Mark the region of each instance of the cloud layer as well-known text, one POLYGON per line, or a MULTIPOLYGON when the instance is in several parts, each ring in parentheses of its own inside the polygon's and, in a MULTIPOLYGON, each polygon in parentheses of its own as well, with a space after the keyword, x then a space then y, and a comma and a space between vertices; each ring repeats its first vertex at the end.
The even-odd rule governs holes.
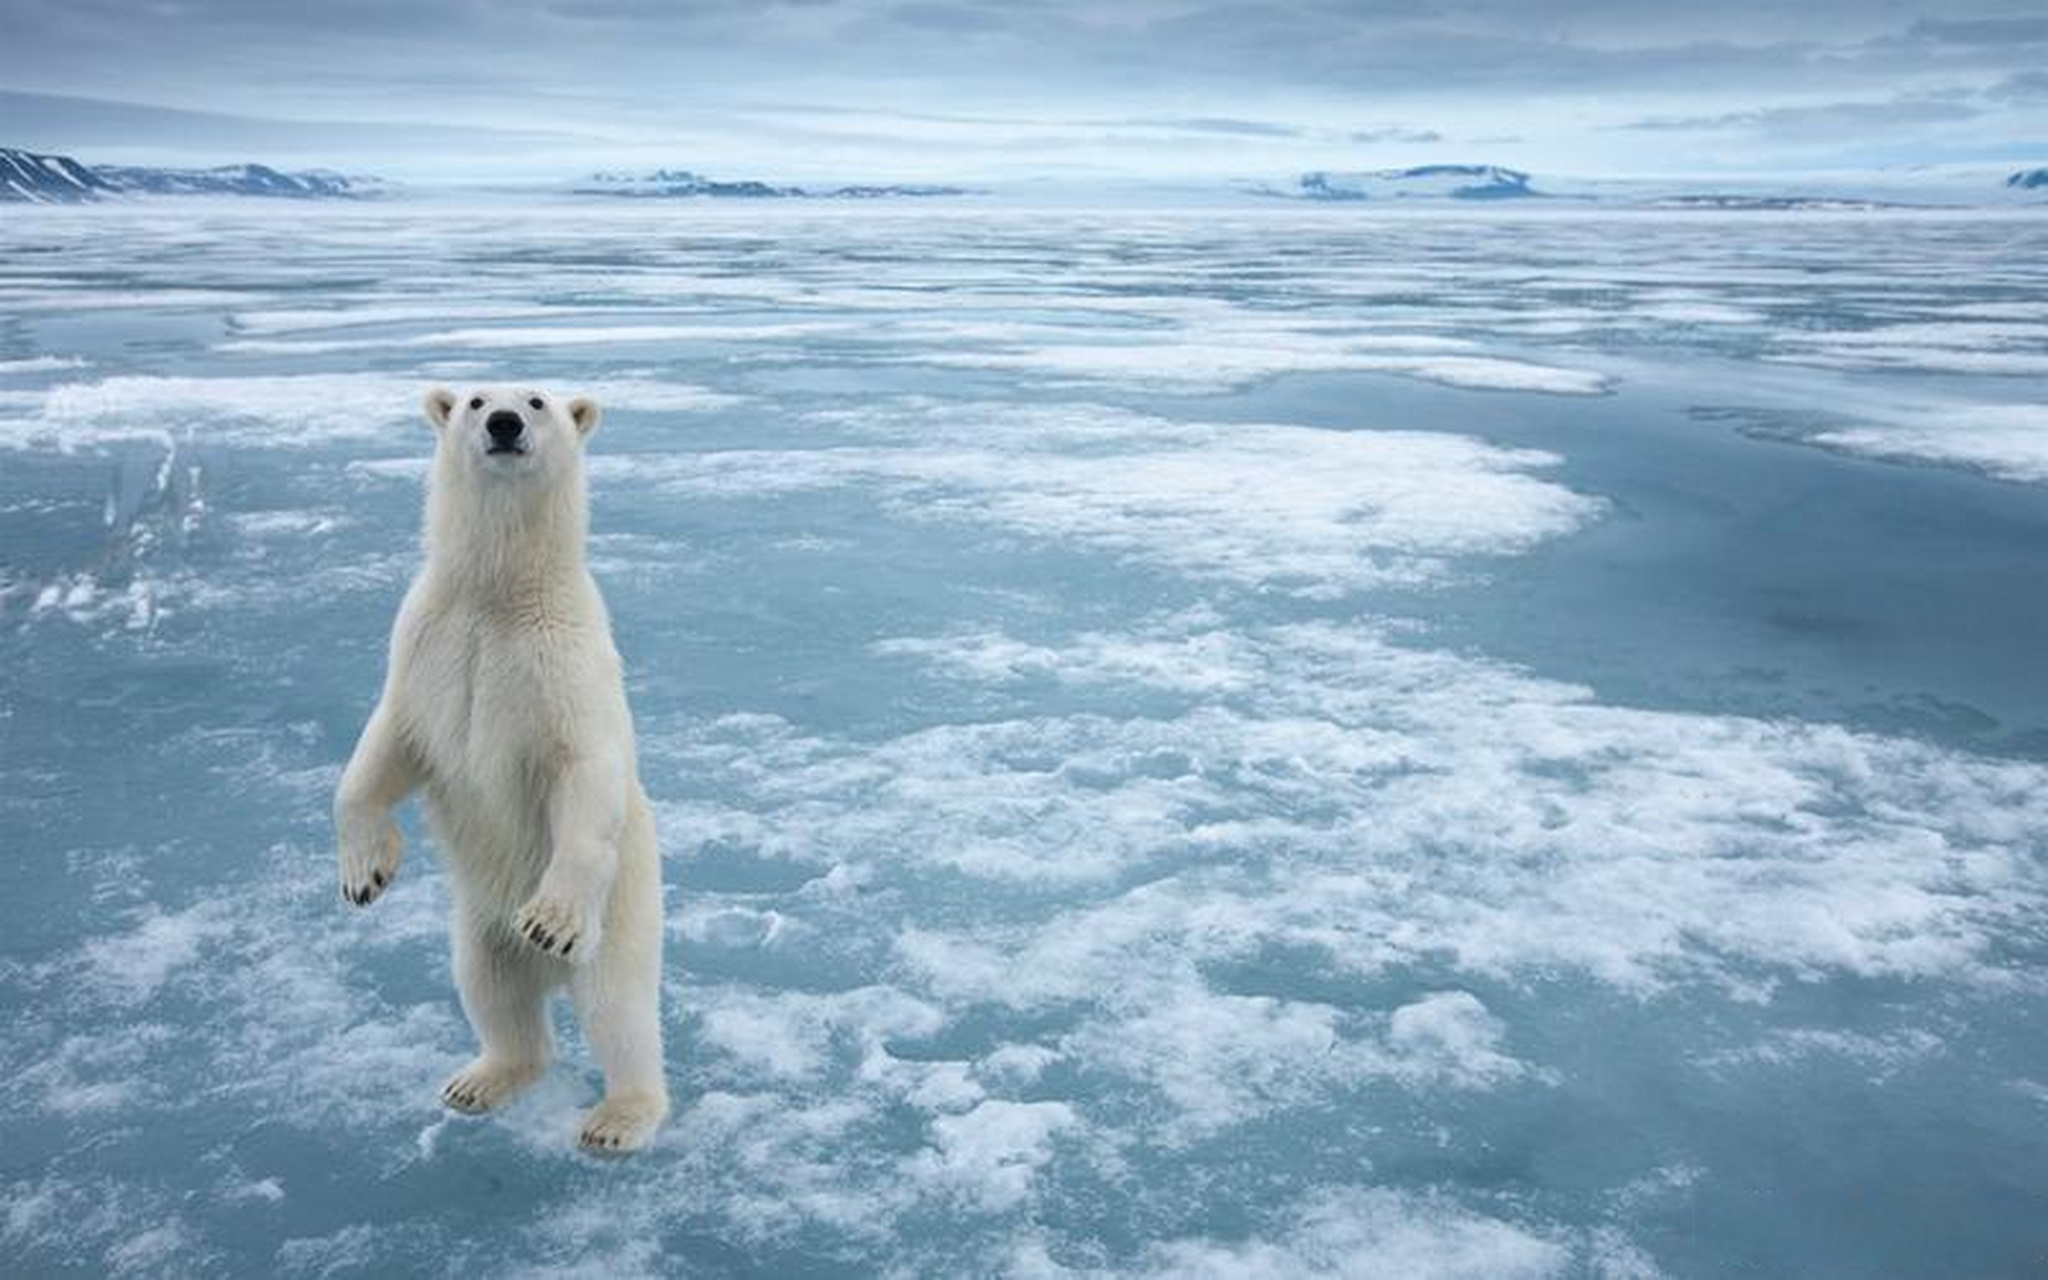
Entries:
POLYGON ((330 157, 475 174, 640 161, 805 176, 860 169, 881 176, 1265 172, 1441 157, 1443 150, 1485 148, 1485 158, 1577 172, 1953 157, 1965 143, 2039 152, 2039 122, 2024 115, 2048 38, 2033 12, 2000 0, 1920 13, 1840 1, 1791 9, 1755 0, 1674 15, 1598 1, 1397 6, 1312 0, 1268 6, 1137 0, 1106 7, 1069 1, 1021 7, 952 0, 753 5, 455 0, 297 8, 208 0, 157 9, 95 0, 3 0, 0 21, 12 36, 6 100, 15 144, 117 147, 129 156, 261 149, 277 159, 330 157), (1742 130, 1743 148, 1672 147, 1676 129, 1742 130))

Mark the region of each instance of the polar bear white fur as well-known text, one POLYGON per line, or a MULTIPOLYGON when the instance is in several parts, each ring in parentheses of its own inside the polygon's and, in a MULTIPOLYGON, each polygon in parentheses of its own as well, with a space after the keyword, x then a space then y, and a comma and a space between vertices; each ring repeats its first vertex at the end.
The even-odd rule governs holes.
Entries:
POLYGON ((425 397, 426 414, 438 437, 427 502, 425 562, 394 623, 384 690, 338 787, 335 805, 342 897, 361 907, 378 898, 397 874, 403 842, 392 811, 412 791, 423 788, 430 825, 446 856, 453 888, 453 963, 463 1006, 481 1043, 480 1054, 442 1090, 444 1104, 465 1112, 489 1111, 537 1079, 553 1056, 547 996, 564 983, 606 1080, 605 1097, 585 1118, 579 1139, 586 1148, 627 1151, 647 1143, 668 1111, 659 1010, 663 917, 655 827, 636 773, 634 732, 605 607, 585 564, 586 506, 583 449, 600 416, 590 399, 560 400, 529 389, 492 388, 461 398, 438 388, 425 397))

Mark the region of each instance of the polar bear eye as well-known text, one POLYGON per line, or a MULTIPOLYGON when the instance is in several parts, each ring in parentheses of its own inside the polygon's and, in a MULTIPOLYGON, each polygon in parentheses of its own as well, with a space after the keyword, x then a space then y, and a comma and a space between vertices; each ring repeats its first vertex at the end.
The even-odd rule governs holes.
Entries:
POLYGON ((482 397, 475 397, 470 401, 469 408, 472 410, 479 410, 483 407, 484 401, 482 397))
POLYGON ((544 407, 543 401, 538 397, 529 398, 529 406, 536 411, 543 409, 544 407))

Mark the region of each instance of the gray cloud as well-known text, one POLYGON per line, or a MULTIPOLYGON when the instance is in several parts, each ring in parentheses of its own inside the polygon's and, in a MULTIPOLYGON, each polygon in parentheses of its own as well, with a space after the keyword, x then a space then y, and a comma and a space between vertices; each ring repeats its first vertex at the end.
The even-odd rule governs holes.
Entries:
POLYGON ((1349 142, 1368 145, 1386 143, 1426 144, 1443 141, 1443 135, 1435 130, 1415 129, 1396 126, 1363 130, 1354 130, 1345 135, 1349 142))
POLYGON ((1296 126, 1256 120, 1244 120, 1219 117, 1195 117, 1193 118, 1146 120, 1128 120, 1115 123, 1198 133, 1217 134, 1244 137, 1298 137, 1304 132, 1296 126))
POLYGON ((2048 43, 2048 17, 2038 16, 2015 18, 1947 19, 1926 19, 1914 23, 1909 30, 1910 36, 1937 43, 1977 46, 2035 45, 2048 43))
POLYGON ((47 149, 107 145, 128 148, 215 148, 264 158, 263 152, 289 162, 332 148, 369 146, 386 151, 441 152, 449 149, 511 151, 536 145, 569 146, 590 139, 572 133, 456 126, 417 122, 378 122, 260 118, 223 112, 199 111, 121 101, 0 89, 0 120, 5 122, 4 144, 47 149))
POLYGON ((1705 116, 1644 119, 1618 126, 1628 130, 1662 132, 1750 132, 1788 138, 1856 136, 1895 126, 1948 123, 1972 119, 1982 114, 1981 109, 1950 97, 1921 97, 1880 102, 1848 102, 1756 109, 1705 116))
POLYGON ((1231 80, 1247 85, 1311 84, 1372 93, 1463 87, 1609 86, 1668 82, 1676 68, 1720 83, 1803 72, 1802 84, 1854 74, 1859 61, 1893 62, 1909 45, 2006 45, 2044 25, 2043 20, 1992 13, 1923 19, 1887 44, 1859 47, 1888 29, 1871 27, 1871 5, 1819 2, 1801 7, 1797 23, 1766 0, 1732 0, 1713 9, 1713 21, 1687 21, 1621 3, 1488 0, 1416 5, 1335 2, 1170 4, 1133 0, 1106 6, 1069 0, 1022 6, 935 0, 917 3, 853 0, 810 5, 612 0, 367 0, 313 6, 237 0, 181 0, 176 6, 140 6, 121 0, 0 0, 0 14, 23 47, 11 65, 46 65, 53 56, 71 72, 124 61, 168 75, 167 54, 186 52, 255 65, 276 57, 275 80, 334 74, 333 57, 360 47, 456 79, 496 80, 610 68, 617 77, 665 66, 671 74, 647 86, 675 87, 682 72, 694 83, 847 76, 924 78, 961 86, 1054 79, 1095 82, 1113 72, 1130 84, 1231 80))
POLYGON ((2048 70, 2035 70, 2008 76, 1986 91, 1985 97, 1996 102, 2019 103, 2048 102, 2048 70))

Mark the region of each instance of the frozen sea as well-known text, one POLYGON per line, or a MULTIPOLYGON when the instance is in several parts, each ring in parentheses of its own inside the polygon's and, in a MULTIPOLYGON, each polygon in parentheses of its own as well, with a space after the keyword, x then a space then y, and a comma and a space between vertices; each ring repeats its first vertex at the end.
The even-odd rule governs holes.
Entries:
POLYGON ((333 207, 169 204, 0 214, 0 1199, 0 1270, 25 1275, 760 1275, 2017 1276, 2048 1266, 2048 216, 1935 214, 1026 210, 949 206, 333 207), (652 1152, 617 1163, 571 1151, 596 1075, 572 1031, 547 1083, 500 1117, 451 1118, 435 1093, 472 1047, 448 974, 445 877, 419 823, 397 886, 367 912, 337 901, 328 797, 378 687, 388 624, 416 562, 428 387, 502 381, 597 397, 591 559, 614 614, 666 854, 673 1121, 652 1152))

